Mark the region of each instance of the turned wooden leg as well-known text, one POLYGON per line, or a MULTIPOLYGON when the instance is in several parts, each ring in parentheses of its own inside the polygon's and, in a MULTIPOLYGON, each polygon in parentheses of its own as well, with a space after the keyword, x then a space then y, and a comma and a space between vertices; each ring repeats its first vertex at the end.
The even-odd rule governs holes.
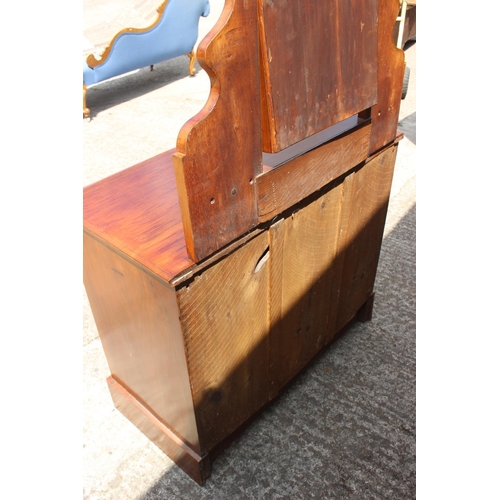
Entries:
POLYGON ((192 77, 195 74, 196 70, 196 69, 194 66, 196 60, 196 56, 194 51, 192 51, 186 55, 190 58, 189 67, 189 72, 192 77))
POLYGON ((85 118, 89 119, 90 117, 90 110, 86 105, 86 97, 87 89, 85 84, 83 84, 83 114, 85 118))

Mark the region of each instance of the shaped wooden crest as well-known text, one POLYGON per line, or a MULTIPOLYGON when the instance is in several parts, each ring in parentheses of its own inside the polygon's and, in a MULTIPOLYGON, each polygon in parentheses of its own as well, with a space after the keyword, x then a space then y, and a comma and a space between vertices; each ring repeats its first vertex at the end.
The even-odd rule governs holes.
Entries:
POLYGON ((262 159, 258 51, 257 0, 227 0, 221 17, 213 29, 200 44, 197 56, 200 64, 210 76, 211 88, 209 98, 204 108, 180 130, 174 162, 181 209, 188 252, 194 261, 199 261, 227 244, 256 225, 258 221, 254 181, 256 175, 262 171, 262 159))
POLYGON ((399 9, 399 0, 227 0, 221 18, 198 48, 198 60, 211 79, 211 91, 205 107, 180 130, 174 162, 187 250, 192 260, 198 262, 248 232, 260 222, 265 222, 364 160, 371 154, 395 139, 404 69, 404 54, 393 45, 392 33, 399 9), (274 154, 299 147, 309 139, 349 120, 353 134, 334 139, 325 135, 328 148, 320 152, 301 151, 283 165, 263 167, 263 152, 274 154))

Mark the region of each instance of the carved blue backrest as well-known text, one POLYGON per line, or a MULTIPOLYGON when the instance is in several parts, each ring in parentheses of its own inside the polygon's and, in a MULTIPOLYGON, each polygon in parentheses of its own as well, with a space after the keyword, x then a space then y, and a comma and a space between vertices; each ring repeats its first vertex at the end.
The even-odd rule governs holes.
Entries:
POLYGON ((201 16, 207 17, 210 12, 209 0, 169 0, 166 6, 160 21, 149 30, 138 32, 131 31, 120 34, 115 40, 105 61, 94 68, 90 68, 84 58, 83 67, 83 84, 91 85, 119 75, 158 63, 191 52, 198 38, 198 32, 199 20, 201 16))

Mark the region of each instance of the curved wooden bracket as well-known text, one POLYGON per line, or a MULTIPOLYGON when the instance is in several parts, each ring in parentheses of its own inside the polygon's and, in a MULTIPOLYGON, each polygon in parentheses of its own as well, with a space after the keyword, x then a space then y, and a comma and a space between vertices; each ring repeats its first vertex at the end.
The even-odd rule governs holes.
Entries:
POLYGON ((159 23, 161 19, 167 4, 169 0, 165 0, 157 9, 158 14, 157 18, 150 26, 143 28, 126 28, 118 32, 113 38, 108 46, 107 46, 98 59, 94 54, 89 54, 86 60, 87 64, 90 68, 94 68, 97 66, 102 64, 106 61, 110 54, 114 44, 119 37, 123 34, 128 33, 140 33, 149 31, 153 28, 159 23))
POLYGON ((258 219, 254 179, 262 170, 262 161, 257 6, 257 0, 227 0, 218 23, 199 45, 197 56, 200 64, 210 77, 211 89, 208 100, 203 109, 183 126, 177 140, 177 151, 174 155, 174 164, 187 249, 191 258, 196 262, 206 257, 248 231, 258 224, 258 219))

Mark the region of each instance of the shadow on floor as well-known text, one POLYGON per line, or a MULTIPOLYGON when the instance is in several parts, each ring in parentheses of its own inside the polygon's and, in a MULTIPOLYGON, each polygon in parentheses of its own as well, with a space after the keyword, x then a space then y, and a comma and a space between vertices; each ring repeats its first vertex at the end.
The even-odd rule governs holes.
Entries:
MULTIPOLYGON (((182 56, 156 64, 153 71, 148 67, 112 80, 105 81, 87 89, 87 105, 91 111, 91 119, 96 117, 102 111, 117 105, 121 104, 170 84, 176 81, 189 76, 189 58, 186 56, 182 56)), ((196 62, 195 67, 197 71, 194 76, 195 78, 201 67, 196 62)))
POLYGON ((376 293, 372 322, 354 324, 311 364, 277 400, 254 421, 237 440, 214 461, 211 476, 204 487, 200 487, 175 465, 141 498, 145 500, 158 500, 168 498, 222 499, 233 498, 314 498, 329 499, 362 498, 408 500, 416 497, 416 339, 416 271, 415 256, 416 206, 411 209, 383 241, 375 289, 376 293))

